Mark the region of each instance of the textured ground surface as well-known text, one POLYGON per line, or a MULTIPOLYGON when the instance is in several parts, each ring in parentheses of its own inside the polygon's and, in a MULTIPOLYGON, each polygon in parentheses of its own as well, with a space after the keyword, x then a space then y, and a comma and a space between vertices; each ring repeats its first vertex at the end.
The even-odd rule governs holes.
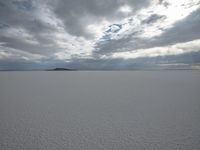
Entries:
POLYGON ((3 150, 102 150, 184 150, 200 150, 200 72, 194 71, 149 71, 119 72, 114 72, 0 72, 0 149, 3 150))

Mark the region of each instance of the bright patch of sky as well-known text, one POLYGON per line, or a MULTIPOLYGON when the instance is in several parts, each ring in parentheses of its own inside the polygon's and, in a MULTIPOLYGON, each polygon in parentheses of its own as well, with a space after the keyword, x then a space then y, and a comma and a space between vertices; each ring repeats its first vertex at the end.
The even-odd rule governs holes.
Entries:
POLYGON ((132 51, 126 52, 113 53, 112 55, 108 57, 107 56, 103 56, 101 57, 105 59, 114 58, 131 59, 146 57, 152 57, 165 56, 178 55, 186 53, 194 52, 198 52, 200 49, 200 40, 197 40, 193 41, 184 43, 180 43, 173 45, 165 47, 158 47, 146 49, 140 49, 132 51))

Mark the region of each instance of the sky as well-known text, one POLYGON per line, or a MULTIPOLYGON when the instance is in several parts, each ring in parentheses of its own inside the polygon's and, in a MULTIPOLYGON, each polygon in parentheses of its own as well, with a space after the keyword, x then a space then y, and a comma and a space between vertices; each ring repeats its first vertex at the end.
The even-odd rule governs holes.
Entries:
POLYGON ((147 68, 159 64, 163 65, 170 64, 187 64, 194 65, 200 63, 200 0, 0 0, 0 69, 41 69, 60 67, 75 69, 90 69, 94 70, 103 69, 107 70, 147 68))

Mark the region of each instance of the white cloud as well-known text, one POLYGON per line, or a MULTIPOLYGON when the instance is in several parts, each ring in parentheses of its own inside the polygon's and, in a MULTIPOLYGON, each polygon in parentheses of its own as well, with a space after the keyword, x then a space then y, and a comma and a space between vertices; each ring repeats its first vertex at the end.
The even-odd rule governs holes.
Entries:
POLYGON ((38 63, 37 62, 39 63, 41 60, 46 58, 46 57, 41 55, 29 53, 27 52, 21 51, 17 49, 9 48, 2 46, 0 46, 0 60, 9 60, 10 62, 22 60, 29 62, 34 62, 38 63))
POLYGON ((6 29, 2 31, 1 32, 1 36, 3 36, 9 38, 14 38, 19 40, 30 44, 35 45, 39 44, 39 43, 35 37, 30 33, 29 32, 29 31, 22 27, 11 27, 6 29))
POLYGON ((128 5, 123 5, 125 6, 121 6, 119 9, 119 12, 121 12, 125 14, 128 14, 132 12, 133 11, 131 7, 128 5))
MULTIPOLYGON (((177 1, 171 0, 166 0, 165 2, 169 4, 167 7, 164 5, 158 5, 158 1, 157 0, 153 1, 152 1, 151 5, 147 8, 142 9, 132 16, 126 18, 120 22, 118 22, 118 24, 122 24, 123 26, 122 30, 116 34, 112 34, 112 36, 109 32, 110 38, 111 39, 117 39, 126 38, 127 35, 130 35, 136 32, 140 32, 137 35, 137 37, 142 38, 150 38, 161 35, 166 29, 172 28, 175 23, 185 18, 193 12, 199 8, 199 0, 193 0, 191 3, 191 0, 175 0, 177 1), (163 18, 157 20, 152 24, 143 24, 142 21, 155 14, 158 15, 163 16, 163 18)), ((128 9, 128 6, 122 7, 124 9, 128 9)))

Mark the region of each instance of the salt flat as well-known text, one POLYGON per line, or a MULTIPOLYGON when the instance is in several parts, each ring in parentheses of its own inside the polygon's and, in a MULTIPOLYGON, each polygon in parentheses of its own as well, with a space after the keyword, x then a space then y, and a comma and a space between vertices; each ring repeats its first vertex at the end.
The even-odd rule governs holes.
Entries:
POLYGON ((107 72, 99 71, 95 72, 89 71, 81 72, 0 72, 0 149, 3 150, 102 150, 200 150, 200 72, 196 71, 138 71, 126 72, 114 71, 107 72))

